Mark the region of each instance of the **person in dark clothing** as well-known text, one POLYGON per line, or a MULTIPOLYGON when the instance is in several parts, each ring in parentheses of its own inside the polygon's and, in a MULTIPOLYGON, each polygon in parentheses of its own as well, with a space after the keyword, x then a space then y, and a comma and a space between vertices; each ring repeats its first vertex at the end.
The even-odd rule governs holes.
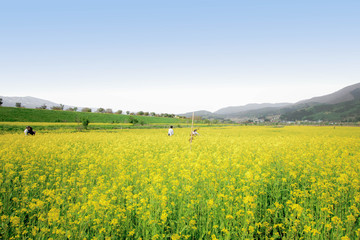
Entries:
POLYGON ((32 127, 29 126, 28 125, 24 131, 25 135, 31 134, 29 135, 35 135, 36 131, 33 131, 32 127))

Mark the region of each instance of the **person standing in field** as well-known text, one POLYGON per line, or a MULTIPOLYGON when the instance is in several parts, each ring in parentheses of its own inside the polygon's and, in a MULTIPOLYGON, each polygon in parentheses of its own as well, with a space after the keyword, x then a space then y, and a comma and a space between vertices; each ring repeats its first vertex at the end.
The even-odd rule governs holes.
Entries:
POLYGON ((199 135, 199 132, 198 134, 197 129, 195 129, 192 133, 193 136, 199 135))
POLYGON ((29 135, 35 135, 36 131, 33 131, 32 127, 29 126, 28 125, 24 131, 25 135, 31 134, 29 135))
POLYGON ((172 127, 171 125, 168 131, 168 136, 170 136, 174 135, 173 125, 172 127))

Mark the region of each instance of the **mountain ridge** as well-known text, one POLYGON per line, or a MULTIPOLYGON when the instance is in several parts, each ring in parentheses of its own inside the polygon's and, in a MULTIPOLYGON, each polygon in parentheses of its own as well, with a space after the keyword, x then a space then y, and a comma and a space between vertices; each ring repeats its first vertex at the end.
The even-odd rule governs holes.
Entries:
MULTIPOLYGON (((22 108, 23 107, 30 108, 38 108, 44 105, 46 105, 46 107, 50 109, 51 107, 60 106, 60 104, 47 100, 30 96, 20 97, 14 97, 0 96, 3 100, 3 105, 1 106, 10 107, 15 107, 16 105, 16 103, 21 103, 22 108)), ((64 105, 64 109, 65 108, 73 107, 74 106, 64 105)))
POLYGON ((351 92, 357 89, 360 89, 360 83, 355 83, 357 84, 350 85, 339 90, 335 92, 321 96, 308 99, 300 101, 294 104, 314 103, 336 104, 339 103, 354 100, 355 98, 351 92))
POLYGON ((292 104, 293 103, 252 103, 241 106, 231 106, 223 108, 220 109, 214 112, 214 114, 229 114, 241 112, 245 111, 254 110, 265 108, 273 107, 275 108, 288 106, 292 104))
MULTIPOLYGON (((345 87, 332 93, 303 100, 293 103, 264 103, 260 104, 256 103, 247 104, 242 106, 232 106, 220 109, 212 113, 208 112, 201 117, 210 118, 219 118, 232 119, 234 120, 248 118, 265 118, 270 116, 279 115, 283 116, 283 120, 294 120, 294 113, 291 117, 285 117, 292 113, 298 112, 295 115, 302 119, 297 120, 314 120, 317 116, 321 120, 326 120, 326 115, 331 116, 331 119, 335 119, 339 120, 348 118, 349 119, 360 119, 360 111, 357 117, 357 106, 356 101, 360 99, 360 83, 356 83, 345 87), (338 114, 331 112, 331 115, 329 112, 325 114, 318 113, 314 115, 313 110, 308 110, 315 107, 319 111, 333 108, 321 105, 335 105, 339 104, 338 106, 334 106, 332 111, 338 111, 338 114), (350 115, 340 114, 341 111, 345 111, 350 115), (352 106, 352 109, 346 108, 347 102, 349 106, 352 106), (311 114, 309 115, 298 114, 301 112, 311 114)), ((180 114, 182 116, 188 116, 190 113, 180 114)))

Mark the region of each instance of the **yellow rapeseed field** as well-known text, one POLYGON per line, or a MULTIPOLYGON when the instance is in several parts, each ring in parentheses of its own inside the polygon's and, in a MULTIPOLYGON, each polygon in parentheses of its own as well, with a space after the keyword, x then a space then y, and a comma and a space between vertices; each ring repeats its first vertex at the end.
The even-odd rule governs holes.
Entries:
POLYGON ((265 127, 233 127, 211 128, 201 127, 190 152, 189 139, 190 129, 175 129, 175 136, 167 137, 167 129, 159 129, 103 131, 89 131, 74 133, 45 133, 37 132, 36 136, 26 136, 22 133, 0 135, 0 239, 218 239, 360 239, 360 128, 350 127, 309 127, 300 126, 283 128, 265 127))

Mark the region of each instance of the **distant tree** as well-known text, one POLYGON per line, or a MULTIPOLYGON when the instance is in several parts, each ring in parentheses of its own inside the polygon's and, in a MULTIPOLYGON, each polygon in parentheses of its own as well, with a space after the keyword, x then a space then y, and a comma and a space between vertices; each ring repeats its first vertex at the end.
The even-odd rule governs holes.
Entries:
POLYGON ((87 129, 88 126, 90 122, 88 119, 82 119, 82 124, 85 130, 86 129, 87 129))
POLYGON ((140 111, 136 114, 142 116, 144 115, 144 112, 142 111, 140 111))
POLYGON ((105 109, 103 108, 98 108, 97 111, 99 113, 105 113, 105 109))
POLYGON ((148 112, 144 112, 145 117, 146 116, 149 116, 151 114, 148 112))
POLYGON ((212 122, 208 119, 206 119, 205 118, 204 123, 210 125, 211 123, 212 122))
POLYGON ((128 120, 130 124, 131 123, 134 124, 134 125, 138 123, 138 119, 137 119, 132 116, 130 116, 128 120))
POLYGON ((122 114, 122 110, 119 110, 115 113, 118 114, 122 114))
POLYGON ((135 113, 133 112, 131 112, 130 115, 135 115, 135 113))
POLYGON ((38 108, 40 109, 47 109, 47 107, 44 103, 43 105, 38 108))
POLYGON ((155 112, 151 112, 150 115, 154 117, 155 115, 156 117, 156 113, 155 112))
POLYGON ((126 111, 126 114, 129 115, 130 113, 130 111, 126 111))
POLYGON ((61 110, 64 110, 64 105, 63 104, 59 104, 61 105, 59 106, 61 110))
POLYGON ((21 103, 19 102, 18 102, 14 105, 19 108, 21 107, 21 103))
POLYGON ((59 105, 61 106, 55 106, 51 107, 52 110, 56 110, 60 111, 63 110, 63 106, 59 105))
POLYGON ((74 108, 71 107, 67 109, 67 111, 71 111, 75 112, 79 109, 76 107, 72 107, 74 108))
POLYGON ((107 108, 105 112, 108 113, 112 114, 113 112, 114 111, 110 108, 107 108))
POLYGON ((1 98, 0 98, 0 105, 1 107, 3 103, 3 99, 1 98))
POLYGON ((81 111, 84 112, 92 112, 91 108, 89 108, 85 107, 84 109, 83 107, 81 111))

